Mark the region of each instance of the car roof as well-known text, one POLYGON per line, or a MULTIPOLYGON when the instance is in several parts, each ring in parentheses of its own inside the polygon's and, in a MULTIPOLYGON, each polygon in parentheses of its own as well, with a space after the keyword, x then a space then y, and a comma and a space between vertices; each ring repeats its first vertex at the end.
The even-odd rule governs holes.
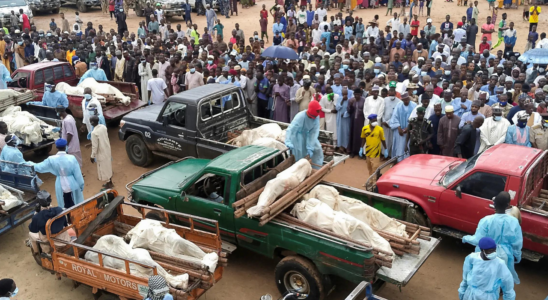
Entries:
POLYGON ((497 173, 520 177, 523 176, 530 166, 543 151, 535 148, 509 144, 500 144, 490 148, 481 154, 476 163, 476 168, 481 169, 489 170, 497 173))
POLYGON ((209 84, 194 88, 177 94, 170 97, 169 100, 172 101, 182 102, 183 103, 196 106, 197 103, 202 99, 212 94, 219 93, 235 89, 237 87, 232 84, 221 84, 215 83, 217 84, 209 84))
POLYGON ((277 149, 261 146, 249 145, 232 150, 212 160, 205 169, 207 170, 234 173, 240 172, 244 170, 265 158, 279 152, 277 149))
POLYGON ((69 63, 67 62, 42 62, 40 63, 36 63, 25 66, 21 68, 19 68, 16 70, 23 71, 33 71, 49 67, 61 65, 69 65, 69 63))

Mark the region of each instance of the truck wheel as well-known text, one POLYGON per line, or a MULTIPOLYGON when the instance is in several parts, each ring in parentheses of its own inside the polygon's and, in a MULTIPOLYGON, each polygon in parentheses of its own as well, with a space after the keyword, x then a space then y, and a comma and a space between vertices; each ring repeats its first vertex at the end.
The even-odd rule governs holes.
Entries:
POLYGON ((428 219, 426 215, 424 213, 421 208, 415 208, 415 211, 412 218, 412 223, 418 224, 418 225, 431 228, 431 224, 428 219))
POLYGON ((324 300, 327 292, 325 290, 322 280, 322 276, 313 263, 307 259, 299 256, 288 256, 281 260, 276 267, 275 272, 275 278, 277 287, 280 293, 284 295, 289 291, 294 291, 309 294, 308 299, 324 300))
POLYGON ((139 135, 134 134, 129 137, 126 142, 126 151, 128 156, 132 163, 138 166, 145 167, 151 163, 153 158, 153 155, 143 140, 139 135))
POLYGON ((78 1, 77 4, 77 8, 79 12, 87 12, 88 10, 88 8, 83 1, 78 1))

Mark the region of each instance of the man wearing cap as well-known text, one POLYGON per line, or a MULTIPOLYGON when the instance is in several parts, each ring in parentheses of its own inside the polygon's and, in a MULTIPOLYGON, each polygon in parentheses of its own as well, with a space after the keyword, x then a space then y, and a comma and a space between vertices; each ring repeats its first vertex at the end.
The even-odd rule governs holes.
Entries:
MULTIPOLYGON (((361 158, 365 155, 366 159, 366 163, 369 175, 372 175, 380 165, 380 158, 381 150, 384 146, 383 156, 387 157, 388 153, 386 146, 383 128, 378 123, 376 114, 372 114, 367 117, 369 124, 363 127, 361 134, 362 141, 361 148, 359 154, 361 158)), ((376 181, 376 178, 373 179, 376 181)))
POLYGON ((397 85, 396 81, 392 81, 389 83, 388 96, 384 98, 384 110, 381 116, 382 123, 380 122, 383 128, 384 132, 384 136, 386 140, 386 149, 388 149, 389 155, 387 156, 393 156, 391 155, 393 140, 393 135, 394 131, 390 128, 389 123, 392 116, 394 112, 396 107, 401 101, 397 96, 396 89, 397 85))
POLYGON ((431 147, 430 143, 433 132, 431 122, 425 118, 425 113, 426 109, 422 106, 416 108, 416 117, 409 119, 409 123, 407 129, 408 135, 407 133, 406 144, 409 150, 409 155, 420 154, 426 154, 431 147))
MULTIPOLYGON (((29 238, 28 242, 33 249, 35 253, 39 253, 39 250, 37 242, 42 241, 47 242, 46 227, 47 222, 63 212, 63 208, 58 206, 54 207, 50 206, 52 201, 50 193, 44 190, 40 190, 37 194, 36 198, 39 205, 36 212, 32 218, 31 222, 28 227, 29 231, 29 238)), ((52 222, 50 226, 51 234, 57 234, 68 225, 66 217, 61 217, 52 222)), ((66 231, 55 237, 64 241, 70 241, 71 239, 67 231, 66 231)), ((50 247, 49 243, 44 243, 40 245, 43 253, 50 253, 50 247)), ((58 243, 60 244, 56 246, 64 246, 64 244, 58 243)))
POLYGON ((533 148, 536 148, 544 151, 548 149, 548 123, 546 118, 543 118, 542 122, 539 124, 533 125, 530 130, 530 136, 529 138, 533 148))
POLYGON ((404 92, 401 96, 402 98, 402 102, 398 103, 395 108, 390 120, 388 124, 393 132, 393 141, 391 153, 391 157, 398 157, 398 162, 404 159, 407 155, 406 154, 404 158, 405 151, 407 148, 407 143, 406 145, 408 130, 408 122, 410 114, 417 105, 416 103, 412 102, 410 97, 408 93, 404 92))
POLYGON ((75 157, 66 153, 67 141, 61 138, 55 141, 55 143, 58 150, 57 154, 49 157, 42 162, 34 165, 35 171, 39 173, 51 173, 57 177, 55 185, 57 202, 59 207, 64 208, 69 208, 84 201, 83 192, 84 186, 84 182, 80 167, 75 157))
MULTIPOLYGON (((467 99, 468 94, 467 96, 468 91, 466 89, 466 93, 463 93, 461 90, 460 97, 457 97, 453 100, 452 105, 454 109, 454 114, 462 118, 463 114, 467 112, 470 112, 472 103, 473 102, 467 99)), ((481 104, 481 101, 480 103, 477 104, 481 104)))
POLYGON ((503 116, 502 108, 498 107, 494 107, 492 110, 493 116, 485 119, 484 123, 480 129, 480 145, 479 152, 482 152, 492 146, 500 144, 505 142, 506 135, 508 128, 510 124, 503 116))
POLYGON ((454 156, 454 147, 458 134, 460 119, 459 117, 454 115, 454 109, 450 104, 445 107, 445 116, 441 118, 438 127, 438 134, 437 141, 441 151, 441 155, 448 156, 454 156))
POLYGON ((90 70, 86 71, 82 76, 80 79, 79 83, 83 82, 86 78, 93 78, 97 81, 108 81, 108 79, 104 71, 104 70, 98 68, 97 61, 96 63, 95 61, 90 63, 90 70))
POLYGON ((319 115, 322 108, 318 101, 311 101, 307 110, 299 112, 292 121, 287 129, 285 143, 295 157, 296 160, 309 156, 314 164, 312 168, 319 169, 323 162, 323 151, 320 143, 318 139, 320 127, 319 120, 319 115))
POLYGON ((514 281, 511 273, 502 260, 498 258, 497 244, 494 239, 487 237, 482 237, 477 243, 477 251, 468 255, 465 260, 463 268, 463 279, 458 290, 460 300, 472 300, 476 299, 491 300, 499 299, 501 292, 504 300, 516 300, 516 295, 514 289, 514 281))
POLYGON ((299 112, 307 109, 309 105, 309 103, 312 99, 314 94, 316 93, 315 89, 311 86, 312 83, 309 75, 304 75, 303 78, 303 86, 298 89, 296 93, 295 102, 298 104, 299 108, 299 112))
MULTIPOLYGON (((520 281, 514 267, 514 263, 519 263, 522 257, 523 237, 521 228, 518 219, 506 213, 506 209, 510 206, 511 198, 510 193, 501 190, 496 196, 489 195, 489 200, 494 198, 495 214, 487 216, 481 219, 474 235, 468 235, 463 237, 462 241, 476 246, 476 251, 482 250, 482 239, 489 238, 497 241, 496 250, 496 254, 491 259, 498 256, 507 267, 513 284, 519 284, 520 281)), ((480 181, 470 181, 470 185, 479 185, 470 187, 466 186, 462 186, 462 193, 466 193, 466 189, 481 189, 485 183, 480 181)), ((498 297, 499 293, 498 290, 492 292, 498 297)), ((496 297, 485 299, 498 299, 496 297)))
POLYGON ((519 145, 528 147, 532 147, 529 139, 530 137, 530 127, 526 125, 529 115, 525 111, 521 111, 516 114, 517 116, 517 123, 510 126, 508 128, 505 139, 505 143, 510 144, 519 145))
POLYGON ((89 119, 91 123, 94 128, 91 134, 91 142, 92 146, 91 155, 91 163, 97 163, 97 169, 98 177, 99 181, 106 182, 103 186, 103 188, 108 189, 113 187, 112 180, 112 162, 111 149, 107 129, 105 125, 99 124, 99 119, 97 116, 93 116, 89 119))
POLYGON ((391 27, 391 29, 396 31, 399 32, 401 22, 400 21, 399 16, 398 18, 398 13, 394 13, 393 18, 387 21, 386 25, 391 27))

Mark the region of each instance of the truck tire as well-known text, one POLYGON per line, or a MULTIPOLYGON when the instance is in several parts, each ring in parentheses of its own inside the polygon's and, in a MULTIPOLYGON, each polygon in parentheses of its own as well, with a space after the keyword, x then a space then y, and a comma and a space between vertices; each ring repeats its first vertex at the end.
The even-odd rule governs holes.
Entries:
POLYGON ((412 223, 417 224, 421 226, 432 228, 431 223, 428 218, 420 207, 418 207, 416 208, 412 218, 412 223))
POLYGON ((87 12, 88 10, 88 8, 84 2, 85 1, 77 1, 77 8, 79 12, 87 12))
POLYGON ((126 144, 126 151, 129 158, 132 162, 134 164, 141 167, 145 167, 149 165, 153 159, 153 154, 148 148, 144 141, 139 135, 133 134, 127 139, 126 144))
POLYGON ((275 278, 277 287, 280 293, 284 296, 289 291, 295 291, 308 294, 308 299, 324 300, 326 296, 327 292, 323 283, 321 274, 313 263, 307 259, 299 256, 288 256, 281 260, 276 267, 275 272, 275 278))

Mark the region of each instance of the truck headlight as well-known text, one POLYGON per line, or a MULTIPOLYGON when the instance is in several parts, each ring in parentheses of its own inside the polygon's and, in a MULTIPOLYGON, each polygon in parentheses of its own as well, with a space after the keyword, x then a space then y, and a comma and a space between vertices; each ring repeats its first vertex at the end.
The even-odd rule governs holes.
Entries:
POLYGON ((123 120, 121 120, 119 126, 121 128, 125 125, 125 121, 123 120))

